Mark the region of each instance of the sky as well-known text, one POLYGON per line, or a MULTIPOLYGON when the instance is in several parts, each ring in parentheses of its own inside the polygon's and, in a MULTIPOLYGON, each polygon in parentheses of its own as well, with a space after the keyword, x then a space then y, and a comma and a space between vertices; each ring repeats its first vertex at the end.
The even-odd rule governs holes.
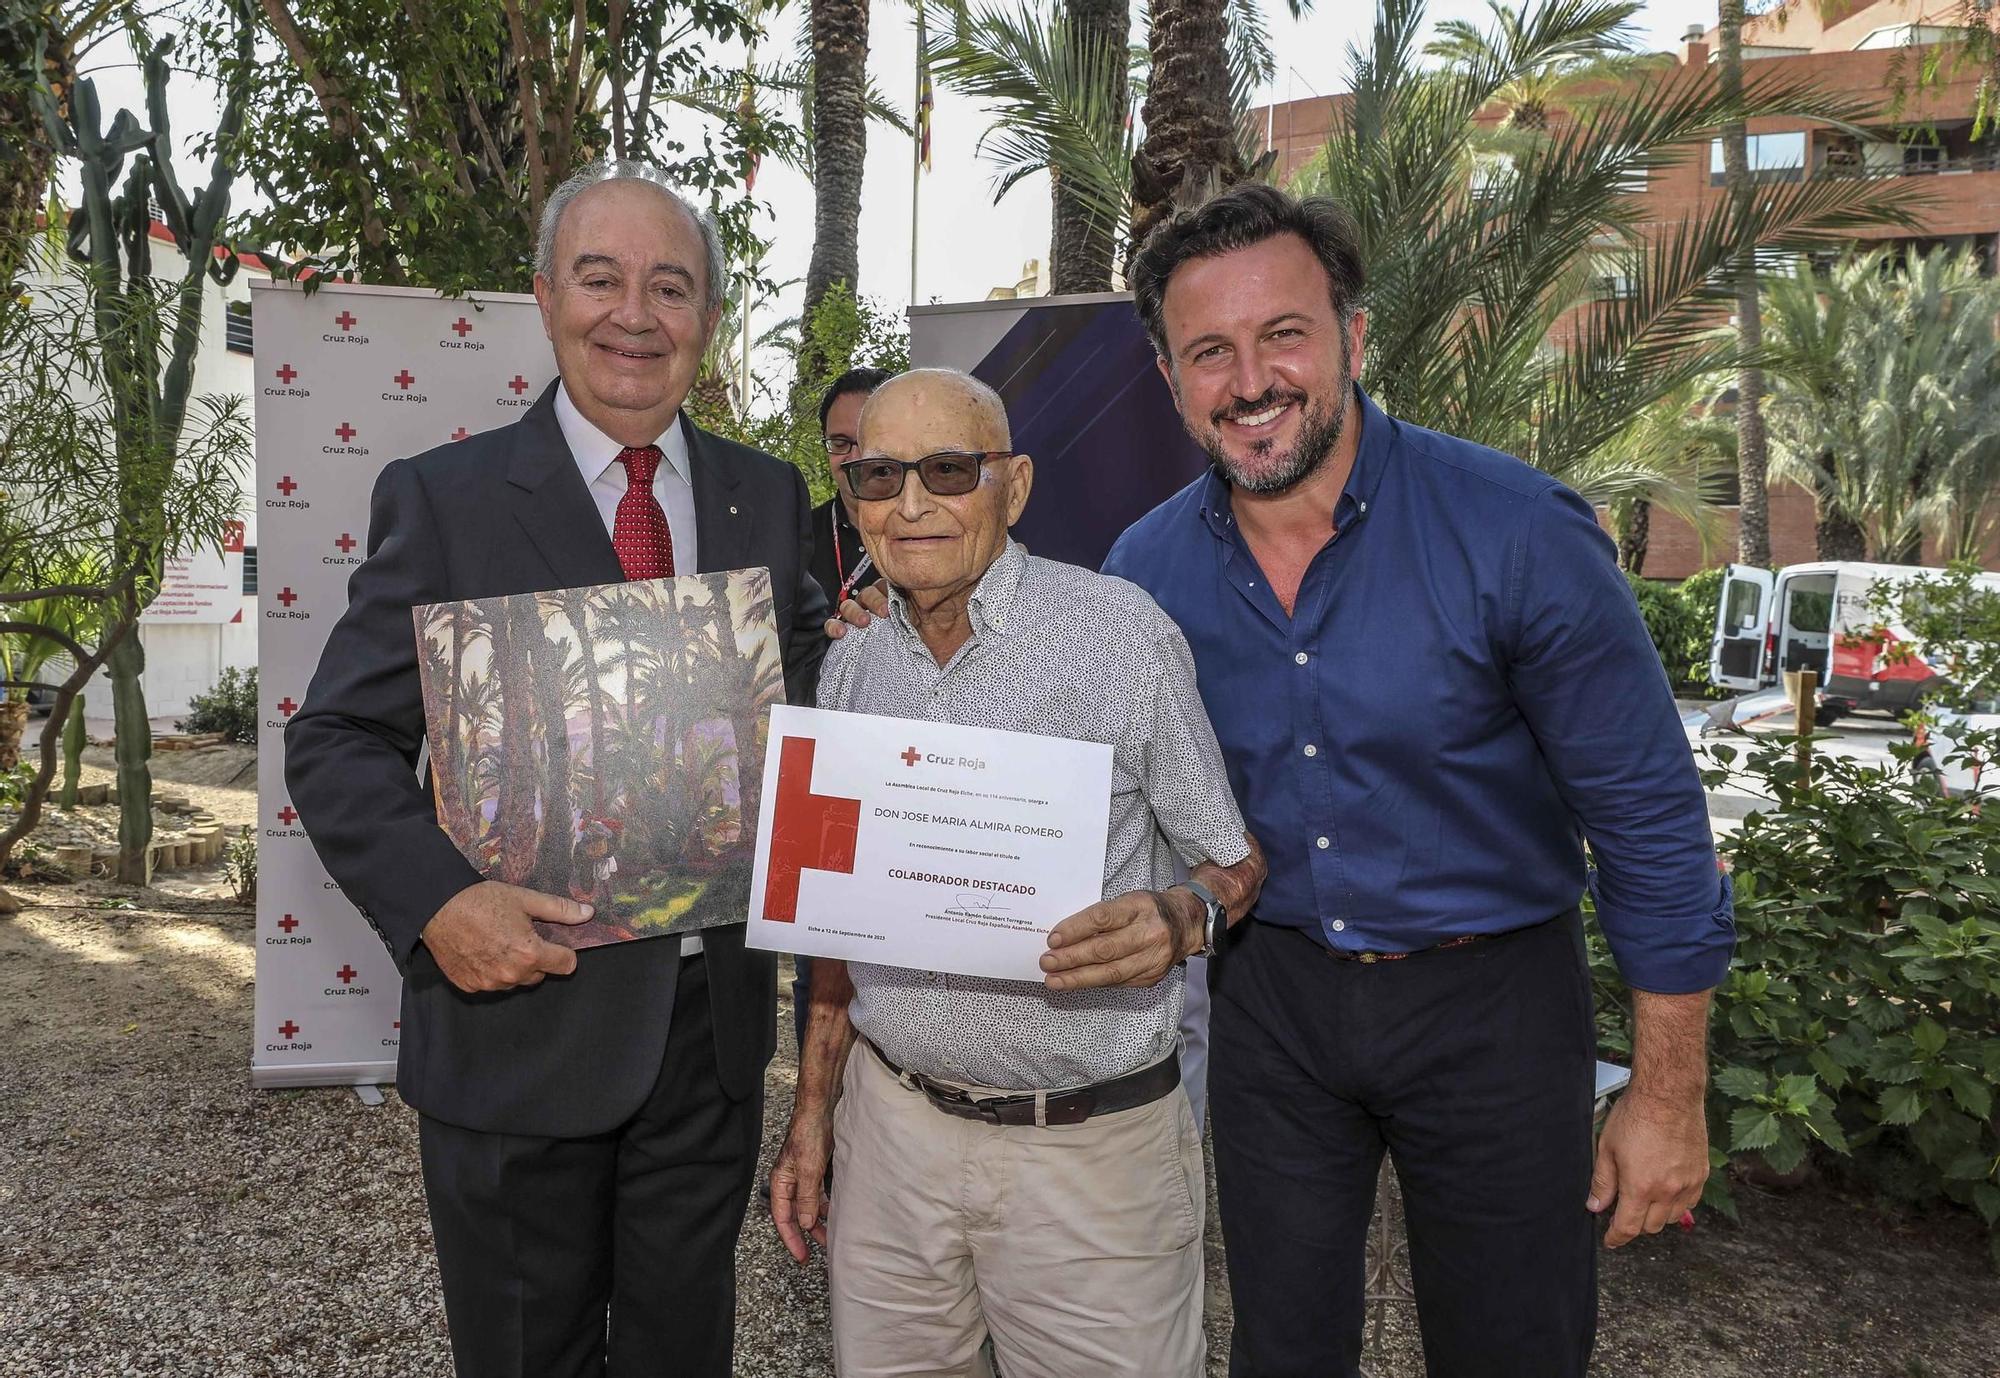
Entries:
MULTIPOLYGON (((986 123, 978 103, 940 88, 935 97, 932 170, 920 179, 916 302, 982 301, 993 287, 1014 284, 1028 259, 1046 258, 1050 191, 1045 173, 1025 180, 995 205, 993 168, 976 151, 986 123)), ((884 124, 870 125, 860 224, 860 292, 898 314, 911 300, 911 141, 884 124)), ((1302 20, 1291 20, 1280 0, 1263 0, 1274 48, 1284 66, 1258 95, 1257 104, 1331 94, 1343 88, 1346 47, 1365 38, 1373 17, 1373 5, 1327 0, 1302 20)), ((756 185, 759 236, 774 241, 765 268, 773 283, 803 278, 810 258, 814 215, 812 188, 803 175, 768 158, 756 185)), ((901 0, 875 0, 871 17, 870 75, 887 99, 908 108, 914 102, 915 12, 901 0)), ((1639 16, 1640 46, 1652 51, 1673 48, 1689 25, 1713 23, 1713 5, 1689 0, 1656 0, 1639 16)), ((92 54, 84 73, 96 77, 105 109, 144 108, 137 71, 122 43, 113 41, 92 54)), ((169 97, 176 138, 184 146, 216 116, 215 94, 188 78, 169 97)), ((783 58, 792 52, 805 4, 796 1, 771 19, 761 54, 783 58)), ((803 288, 796 284, 773 301, 759 301, 752 310, 754 331, 797 311, 803 288)), ((1429 19, 1486 19, 1485 0, 1434 0, 1429 19)), ((193 158, 182 159, 183 184, 197 184, 204 170, 193 158)), ((73 166, 64 170, 63 195, 73 203, 78 182, 73 166)))

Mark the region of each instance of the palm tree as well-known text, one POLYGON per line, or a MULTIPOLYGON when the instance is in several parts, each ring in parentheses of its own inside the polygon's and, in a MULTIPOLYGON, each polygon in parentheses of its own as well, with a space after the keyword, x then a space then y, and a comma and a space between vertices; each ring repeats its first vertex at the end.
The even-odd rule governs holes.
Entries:
POLYGON ((1425 48, 1428 55, 1462 67, 1488 60, 1508 65, 1518 73, 1495 93, 1495 100, 1507 108, 1504 127, 1546 134, 1557 108, 1574 108, 1586 95, 1578 89, 1586 83, 1617 79, 1639 63, 1655 63, 1657 59, 1627 51, 1634 32, 1631 21, 1643 7, 1641 0, 1614 0, 1601 6, 1602 14, 1574 29, 1569 42, 1552 44, 1538 37, 1530 62, 1518 60, 1531 37, 1523 22, 1525 10, 1488 0, 1495 28, 1488 32, 1465 20, 1447 20, 1437 25, 1437 37, 1425 48))
POLYGON ((541 761, 538 773, 540 827, 535 854, 533 885, 546 893, 567 894, 573 872, 571 844, 574 806, 568 723, 573 704, 582 698, 571 672, 571 641, 551 638, 533 596, 515 599, 516 620, 529 649, 542 742, 541 761))
POLYGON ((593 812, 598 817, 605 817, 604 770, 605 763, 604 736, 605 709, 596 647, 591 623, 597 598, 587 590, 569 589, 542 594, 543 601, 560 611, 576 636, 582 678, 588 705, 590 734, 590 766, 593 812))
POLYGON ((518 616, 518 604, 527 600, 488 599, 481 610, 489 625, 493 672, 499 683, 499 738, 491 759, 497 786, 495 824, 499 878, 509 884, 526 885, 534 863, 536 838, 536 779, 533 732, 536 704, 534 680, 529 654, 529 639, 540 635, 539 619, 533 617, 531 603, 527 621, 518 616))
MULTIPOLYGON (((1614 465, 1658 468, 1662 477, 1661 490, 1671 511, 1695 529, 1705 557, 1717 524, 1715 508, 1703 499, 1719 495, 1724 477, 1734 472, 1736 433, 1731 417, 1717 406, 1725 381, 1722 375, 1688 381, 1647 408, 1605 446, 1602 458, 1614 465)), ((1609 510, 1621 568, 1633 574, 1643 573, 1648 547, 1653 500, 1648 496, 1635 496, 1612 501, 1609 510)))
POLYGON ((1982 276, 1971 256, 1940 252, 1910 257, 1899 272, 1890 254, 1881 251, 1844 260, 1822 279, 1805 263, 1769 283, 1766 294, 1773 384, 1769 410, 1775 474, 1807 488, 1816 497, 1821 558, 1914 562, 1928 534, 1951 556, 1975 556, 1994 525, 1993 496, 2000 481, 2000 343, 1993 330, 2000 313, 2000 285, 1982 276))
POLYGON ((968 12, 934 36, 929 53, 932 75, 940 84, 976 97, 995 107, 978 151, 996 166, 995 202, 1028 176, 1046 169, 1052 180, 1050 289, 1055 293, 1109 291, 1119 234, 1129 218, 1133 145, 1127 118, 1133 86, 1126 5, 1117 0, 1070 0, 1055 14, 1023 2, 1012 10, 988 9, 968 12))
POLYGON ((1206 190, 1225 188, 1244 179, 1247 169, 1232 108, 1228 50, 1230 0, 1154 0, 1149 35, 1150 75, 1141 114, 1146 136, 1133 155, 1131 244, 1139 244, 1179 201, 1199 198, 1206 190))
POLYGON ((1656 400, 1737 360, 1737 343, 1714 327, 1733 294, 1743 246, 1821 248, 1865 224, 1910 223, 1894 181, 1816 180, 1773 186, 1753 201, 1716 197, 1641 236, 1626 189, 1638 175, 1706 153, 1711 132, 1728 118, 1783 114, 1848 122, 1862 111, 1793 77, 1763 81, 1739 98, 1724 97, 1701 71, 1628 87, 1521 141, 1509 167, 1475 185, 1474 171, 1481 148, 1474 117, 1510 85, 1622 21, 1624 7, 1595 0, 1547 0, 1520 15, 1520 39, 1433 72, 1417 65, 1422 0, 1384 0, 1370 49, 1354 56, 1350 98, 1336 107, 1327 146, 1293 180, 1294 191, 1328 194, 1354 214, 1370 276, 1366 374, 1374 394, 1392 414, 1523 456, 1599 503, 1662 493, 1676 486, 1648 456, 1620 454, 1610 442, 1656 400), (1549 345, 1559 324, 1564 347, 1549 345))
MULTIPOLYGON (((1754 361, 1762 347, 1762 322, 1754 244, 1741 244, 1735 268, 1738 330, 1747 361, 1738 372, 1736 411, 1738 430, 1738 551, 1741 562, 1763 568, 1771 564, 1767 481, 1768 448, 1762 410, 1765 377, 1754 361)), ((1743 88, 1742 30, 1745 17, 1745 0, 1719 0, 1718 84, 1725 100, 1736 100, 1743 88)), ((1738 117, 1723 124, 1721 136, 1726 194, 1733 200, 1747 204, 1755 194, 1747 160, 1747 121, 1738 117)))
MULTIPOLYGON (((837 283, 859 287, 858 223, 867 135, 869 0, 809 0, 809 24, 813 57, 810 120, 814 172, 815 234, 806 279, 803 318, 809 322, 828 291, 837 283)), ((807 331, 799 367, 801 377, 816 378, 821 370, 807 331)))

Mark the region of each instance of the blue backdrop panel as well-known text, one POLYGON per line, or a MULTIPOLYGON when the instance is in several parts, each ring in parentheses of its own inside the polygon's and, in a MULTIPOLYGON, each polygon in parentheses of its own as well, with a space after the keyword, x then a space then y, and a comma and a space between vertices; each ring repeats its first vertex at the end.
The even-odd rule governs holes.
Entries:
POLYGON ((994 387, 1006 402, 1015 447, 1035 460, 1034 494, 1013 534, 1038 555, 1097 569, 1123 529, 1179 489, 1206 466, 1206 457, 1186 435, 1155 362, 1155 353, 1128 298, 1092 298, 1008 303, 1011 323, 993 315, 996 305, 926 309, 913 317, 913 361, 919 365, 963 368, 994 387))

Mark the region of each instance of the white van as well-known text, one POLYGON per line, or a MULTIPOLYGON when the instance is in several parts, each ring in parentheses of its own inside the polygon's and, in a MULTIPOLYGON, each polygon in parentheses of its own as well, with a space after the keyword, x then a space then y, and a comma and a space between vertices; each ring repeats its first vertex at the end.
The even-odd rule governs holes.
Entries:
MULTIPOLYGON (((1720 595, 1709 670, 1713 684, 1747 693, 1777 685, 1785 671, 1816 670, 1821 684, 1818 719, 1824 723, 1859 707, 1899 712, 1913 705, 1939 681, 1939 671, 1919 653, 1904 660, 1887 659, 1875 632, 1880 620, 1871 603, 1877 584, 1899 585, 1940 572, 1922 567, 1854 562, 1817 562, 1789 566, 1777 572, 1733 564, 1727 567, 1720 595)), ((1888 641, 1910 641, 1910 633, 1892 620, 1886 628, 1888 641)), ((1980 575, 1979 586, 2000 591, 2000 572, 1980 575)))

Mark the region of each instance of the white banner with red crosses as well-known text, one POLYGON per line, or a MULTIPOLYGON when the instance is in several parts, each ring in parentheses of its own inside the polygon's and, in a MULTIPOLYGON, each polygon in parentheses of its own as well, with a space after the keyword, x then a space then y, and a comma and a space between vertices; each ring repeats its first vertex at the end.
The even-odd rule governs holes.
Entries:
POLYGON ((259 1087, 393 1082, 399 1040, 400 981, 384 945, 323 870, 291 806, 284 783, 282 729, 302 699, 327 635, 347 604, 347 578, 363 559, 372 484, 387 462, 517 420, 556 372, 532 296, 508 293, 450 300, 425 290, 330 284, 309 294, 296 285, 253 280, 259 575, 260 756, 257 964, 252 1080, 259 1087))

